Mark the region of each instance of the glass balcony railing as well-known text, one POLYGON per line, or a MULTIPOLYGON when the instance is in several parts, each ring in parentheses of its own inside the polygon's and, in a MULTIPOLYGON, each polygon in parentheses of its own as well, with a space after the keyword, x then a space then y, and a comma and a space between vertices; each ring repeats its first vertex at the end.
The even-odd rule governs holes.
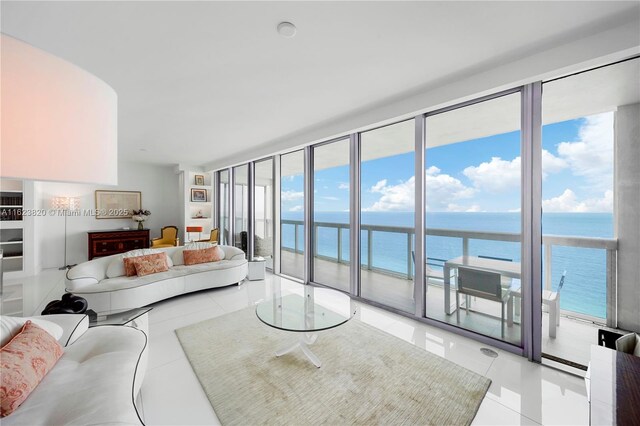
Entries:
MULTIPOLYGON (((556 290, 563 272, 567 270, 567 277, 562 291, 561 310, 564 314, 588 319, 602 324, 613 315, 610 311, 615 295, 617 240, 613 239, 571 236, 543 235, 543 289, 556 290)), ((516 233, 474 231, 434 228, 427 228, 427 265, 432 272, 428 278, 428 285, 442 285, 441 274, 444 261, 463 255, 490 255, 494 253, 506 253, 513 261, 520 262, 520 235, 516 233)), ((414 228, 376 225, 361 225, 361 266, 364 270, 406 280, 412 280, 414 273, 413 257, 414 245, 414 228)), ((316 222, 313 227, 315 257, 330 262, 349 265, 349 224, 316 222)), ((304 223, 296 220, 281 220, 281 244, 284 251, 299 255, 303 253, 304 223)))

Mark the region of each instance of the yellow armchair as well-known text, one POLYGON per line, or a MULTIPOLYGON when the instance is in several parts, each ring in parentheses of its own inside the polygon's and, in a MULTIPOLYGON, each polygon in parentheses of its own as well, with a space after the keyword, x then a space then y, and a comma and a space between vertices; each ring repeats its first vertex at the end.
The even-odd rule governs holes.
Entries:
POLYGON ((211 243, 215 242, 217 243, 219 239, 219 229, 217 228, 215 228, 211 230, 210 237, 207 239, 200 240, 197 242, 211 242, 211 243))
POLYGON ((179 245, 178 232, 178 228, 175 226, 166 226, 161 229, 161 237, 152 239, 151 242, 151 248, 157 248, 170 247, 179 245))

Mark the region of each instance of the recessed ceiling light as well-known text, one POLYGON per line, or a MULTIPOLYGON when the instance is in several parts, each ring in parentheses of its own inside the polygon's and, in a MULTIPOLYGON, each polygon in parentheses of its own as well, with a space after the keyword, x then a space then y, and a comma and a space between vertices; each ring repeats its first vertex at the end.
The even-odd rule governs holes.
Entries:
POLYGON ((294 37, 297 31, 295 25, 289 22, 282 22, 278 24, 277 29, 278 33, 282 36, 286 38, 290 38, 294 37))

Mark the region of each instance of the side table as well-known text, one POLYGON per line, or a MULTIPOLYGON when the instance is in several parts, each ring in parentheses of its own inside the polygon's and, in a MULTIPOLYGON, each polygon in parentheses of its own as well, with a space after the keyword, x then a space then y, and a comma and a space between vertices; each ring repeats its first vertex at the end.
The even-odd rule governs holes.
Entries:
POLYGON ((249 281, 261 280, 265 280, 265 266, 266 262, 264 258, 260 257, 256 257, 248 262, 248 273, 247 277, 249 281))
POLYGON ((136 328, 142 331, 148 336, 149 325, 148 314, 153 308, 138 308, 122 312, 115 313, 104 316, 98 316, 97 321, 90 321, 89 327, 93 327, 107 325, 127 326, 136 328))

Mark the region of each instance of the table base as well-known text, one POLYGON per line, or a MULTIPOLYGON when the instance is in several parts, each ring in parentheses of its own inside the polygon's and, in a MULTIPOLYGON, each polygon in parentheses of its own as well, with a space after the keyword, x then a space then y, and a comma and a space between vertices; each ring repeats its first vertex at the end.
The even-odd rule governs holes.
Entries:
POLYGON ((321 368, 321 362, 319 358, 312 352, 308 345, 314 344, 318 337, 318 333, 302 333, 302 336, 299 337, 298 341, 291 345, 275 352, 275 356, 278 357, 293 351, 299 347, 306 356, 317 368, 321 368))

